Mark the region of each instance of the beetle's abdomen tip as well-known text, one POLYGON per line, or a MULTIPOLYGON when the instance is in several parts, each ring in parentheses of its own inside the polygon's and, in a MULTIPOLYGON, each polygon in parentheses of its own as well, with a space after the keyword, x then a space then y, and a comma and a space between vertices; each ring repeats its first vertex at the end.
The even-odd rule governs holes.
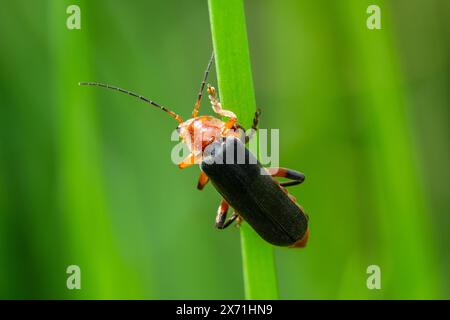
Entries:
POLYGON ((295 242, 294 244, 289 247, 293 248, 304 248, 307 244, 309 236, 309 228, 308 228, 305 233, 303 237, 295 242))

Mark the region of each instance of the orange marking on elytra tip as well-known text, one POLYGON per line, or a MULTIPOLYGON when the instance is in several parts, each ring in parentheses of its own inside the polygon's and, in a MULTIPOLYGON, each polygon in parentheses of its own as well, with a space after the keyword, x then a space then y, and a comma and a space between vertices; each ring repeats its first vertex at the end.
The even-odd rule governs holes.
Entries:
POLYGON ((309 228, 308 228, 305 233, 303 237, 295 242, 295 243, 290 246, 290 248, 304 248, 307 244, 309 237, 309 228))

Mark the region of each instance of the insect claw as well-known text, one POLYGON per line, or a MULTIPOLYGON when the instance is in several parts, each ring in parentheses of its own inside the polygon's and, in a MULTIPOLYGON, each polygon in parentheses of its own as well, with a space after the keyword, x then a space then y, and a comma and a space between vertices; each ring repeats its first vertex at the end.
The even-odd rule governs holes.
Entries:
POLYGON ((238 227, 238 230, 241 226, 242 221, 243 223, 243 218, 239 215, 236 219, 236 223, 235 224, 237 229, 238 227))

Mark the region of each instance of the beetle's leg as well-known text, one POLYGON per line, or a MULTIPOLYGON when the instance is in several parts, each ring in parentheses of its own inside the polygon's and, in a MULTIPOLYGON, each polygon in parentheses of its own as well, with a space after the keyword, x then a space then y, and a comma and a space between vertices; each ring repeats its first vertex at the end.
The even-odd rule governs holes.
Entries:
POLYGON ((209 98, 214 112, 223 117, 227 117, 230 118, 226 123, 226 128, 229 129, 233 127, 237 121, 237 117, 236 116, 232 111, 226 110, 223 109, 221 104, 218 100, 216 96, 216 89, 208 84, 208 85, 207 89, 209 98))
POLYGON ((237 118, 230 118, 225 124, 225 128, 228 129, 234 128, 233 127, 237 122, 237 118))
POLYGON ((190 166, 195 164, 195 157, 192 153, 188 155, 183 161, 178 164, 178 167, 181 169, 183 169, 190 166))
POLYGON ((197 187, 198 190, 203 190, 203 189, 208 182, 209 180, 208 176, 203 172, 201 172, 198 182, 197 187))
POLYGON ((247 143, 251 140, 258 129, 259 119, 261 112, 260 108, 256 110, 253 120, 253 123, 250 132, 246 132, 245 128, 241 126, 241 125, 237 123, 235 124, 235 128, 238 129, 242 130, 245 134, 244 139, 245 143, 247 143))
POLYGON ((261 112, 262 111, 258 108, 254 115, 253 122, 251 129, 249 133, 246 133, 245 139, 245 143, 248 143, 250 140, 254 135, 258 129, 259 119, 261 112))
POLYGON ((222 199, 218 209, 217 212, 215 223, 215 226, 219 229, 223 229, 229 207, 228 203, 223 199, 222 199))
POLYGON ((238 215, 236 219, 236 227, 240 228, 241 223, 244 221, 242 217, 243 216, 238 215))
POLYGON ((227 220, 221 229, 225 229, 226 228, 230 225, 231 225, 232 222, 239 218, 239 215, 235 212, 233 212, 232 216, 227 220))
POLYGON ((284 168, 274 167, 272 168, 266 168, 270 175, 274 177, 281 177, 289 179, 293 181, 282 182, 281 181, 280 186, 284 187, 298 185, 296 184, 300 184, 304 181, 305 177, 303 173, 290 169, 284 168))
POLYGON ((238 218, 238 214, 234 212, 230 218, 226 219, 227 214, 229 207, 228 203, 223 199, 222 200, 218 209, 216 219, 215 226, 219 229, 224 229, 228 227, 232 222, 238 218))
POLYGON ((247 137, 246 129, 239 124, 240 123, 235 123, 234 128, 232 128, 236 131, 240 130, 239 131, 239 140, 244 141, 245 141, 246 144, 248 142, 247 137))
POLYGON ((205 72, 204 77, 201 83, 198 95, 198 98, 196 103, 192 114, 193 118, 197 117, 199 108, 200 107, 200 103, 202 99, 203 94, 203 90, 205 86, 208 75, 214 60, 214 52, 213 52, 210 59, 205 72))

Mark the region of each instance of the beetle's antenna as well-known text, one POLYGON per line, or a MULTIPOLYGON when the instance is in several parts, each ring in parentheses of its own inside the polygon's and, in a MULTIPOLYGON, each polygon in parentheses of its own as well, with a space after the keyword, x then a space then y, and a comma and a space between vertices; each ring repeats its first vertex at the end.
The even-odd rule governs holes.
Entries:
POLYGON ((80 82, 79 85, 82 86, 96 86, 105 88, 121 92, 137 98, 160 109, 168 114, 180 123, 184 122, 183 121, 180 116, 163 106, 145 97, 130 91, 114 86, 106 84, 94 82, 80 82))
POLYGON ((214 51, 213 51, 209 62, 207 66, 207 68, 205 72, 203 81, 201 82, 200 89, 198 94, 198 98, 193 111, 192 116, 195 118, 197 115, 199 110, 200 104, 202 98, 203 92, 209 73, 210 70, 214 60, 215 54, 214 56, 214 51))

